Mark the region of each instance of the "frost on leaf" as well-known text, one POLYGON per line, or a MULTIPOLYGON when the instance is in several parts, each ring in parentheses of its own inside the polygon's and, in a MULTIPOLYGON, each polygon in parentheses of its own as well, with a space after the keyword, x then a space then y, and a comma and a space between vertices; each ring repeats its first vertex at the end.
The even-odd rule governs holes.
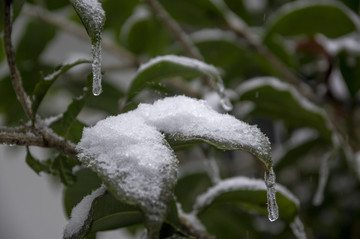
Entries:
POLYGON ((82 139, 77 146, 78 156, 81 161, 98 173, 105 182, 110 190, 120 199, 128 203, 138 205, 143 211, 149 223, 162 224, 166 211, 166 206, 172 195, 172 191, 177 179, 177 160, 172 150, 165 139, 164 133, 182 142, 192 140, 198 140, 210 143, 221 149, 232 150, 246 150, 253 154, 263 161, 269 171, 272 164, 270 154, 270 145, 267 137, 262 134, 259 129, 242 122, 229 115, 217 113, 205 101, 193 99, 183 96, 160 99, 153 104, 140 104, 138 108, 127 113, 105 119, 99 122, 93 127, 84 129, 82 139))
POLYGON ((92 62, 93 84, 93 94, 97 96, 102 92, 101 81, 101 37, 102 31, 105 21, 105 13, 100 3, 96 0, 70 0, 73 6, 85 27, 88 34, 91 39, 92 45, 92 52, 93 58, 92 62))

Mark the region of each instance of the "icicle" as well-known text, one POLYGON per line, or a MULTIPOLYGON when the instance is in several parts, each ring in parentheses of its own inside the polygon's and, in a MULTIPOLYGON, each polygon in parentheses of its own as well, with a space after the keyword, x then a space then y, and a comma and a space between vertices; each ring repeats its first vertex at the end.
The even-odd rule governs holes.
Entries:
POLYGON ((220 76, 218 76, 217 79, 217 93, 219 94, 220 98, 220 103, 222 107, 225 111, 231 111, 233 108, 233 106, 228 96, 226 95, 225 90, 224 84, 220 76))
POLYGON ((92 50, 93 58, 92 63, 93 83, 93 87, 92 91, 95 96, 97 96, 101 94, 102 90, 101 79, 102 81, 101 68, 101 41, 99 40, 92 44, 92 50))
POLYGON ((328 163, 330 156, 331 158, 331 153, 328 153, 322 158, 319 173, 319 181, 315 195, 313 199, 313 205, 318 206, 323 202, 324 197, 324 193, 325 187, 327 183, 329 175, 329 167, 328 163))
POLYGON ((92 44, 92 49, 93 59, 92 63, 93 83, 93 93, 96 97, 102 92, 101 83, 101 35, 102 31, 105 21, 105 13, 102 8, 101 3, 96 0, 70 0, 73 6, 81 20, 91 40, 92 44))
POLYGON ((206 161, 208 169, 209 176, 211 177, 211 180, 214 185, 220 182, 221 180, 220 175, 219 168, 216 162, 214 157, 210 156, 206 161))
POLYGON ((276 177, 272 167, 268 170, 265 172, 265 178, 264 176, 266 186, 267 188, 267 201, 268 217, 271 222, 273 222, 278 219, 279 215, 278 208, 278 206, 276 202, 276 194, 275 183, 276 177))
POLYGON ((299 217, 295 217, 294 221, 290 224, 291 230, 292 228, 293 233, 297 239, 307 239, 306 232, 305 234, 304 226, 302 222, 299 217))

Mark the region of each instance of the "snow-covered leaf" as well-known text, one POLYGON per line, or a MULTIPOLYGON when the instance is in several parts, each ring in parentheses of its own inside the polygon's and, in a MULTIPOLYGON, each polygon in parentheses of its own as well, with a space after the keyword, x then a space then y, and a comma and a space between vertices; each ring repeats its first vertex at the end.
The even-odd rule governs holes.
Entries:
MULTIPOLYGON (((217 113, 204 101, 193 99, 183 96, 161 99, 152 104, 140 104, 136 110, 100 121, 93 127, 84 129, 83 136, 77 147, 79 160, 84 164, 92 168, 102 179, 117 198, 127 203, 139 206, 145 214, 148 223, 155 225, 160 225, 164 219, 168 203, 171 198, 177 175, 177 159, 165 139, 164 133, 181 141, 198 140, 210 143, 221 149, 234 150, 246 150, 258 157, 265 164, 267 172, 271 172, 272 163, 270 145, 267 137, 261 133, 257 127, 246 124, 229 115, 217 113)), ((272 188, 273 182, 267 186, 272 188)))
MULTIPOLYGON (((199 215, 212 207, 220 206, 225 203, 230 204, 228 203, 239 205, 245 209, 251 211, 255 211, 262 214, 267 214, 266 195, 267 195, 265 182, 258 179, 252 179, 244 177, 237 177, 221 181, 220 183, 208 189, 208 191, 198 197, 194 205, 194 211, 199 215)), ((277 201, 279 208, 279 214, 280 218, 290 223, 292 222, 297 215, 299 207, 299 202, 297 198, 284 187, 278 184, 275 186, 277 193, 277 201)))
POLYGON ((162 56, 151 59, 150 61, 140 67, 131 84, 129 87, 127 94, 127 100, 130 101, 141 91, 145 88, 151 83, 157 82, 161 80, 166 79, 177 76, 194 78, 201 76, 208 76, 212 81, 217 90, 217 93, 220 95, 222 102, 223 107, 228 109, 232 107, 230 101, 226 96, 224 90, 224 86, 219 71, 213 66, 205 63, 201 61, 186 57, 181 56, 169 55, 165 55, 167 56, 162 56))
POLYGON ((264 39, 265 42, 277 33, 283 36, 287 36, 308 35, 312 36, 316 34, 322 34, 331 38, 336 38, 354 31, 358 31, 360 27, 359 23, 359 19, 353 12, 340 2, 336 1, 296 1, 287 4, 283 7, 275 14, 273 19, 271 20, 264 39))
POLYGON ((71 213, 70 220, 66 226, 64 230, 64 234, 63 239, 77 239, 84 238, 89 232, 91 228, 93 210, 93 206, 95 205, 98 198, 103 196, 106 192, 106 188, 103 184, 101 187, 95 190, 90 194, 86 196, 73 208, 71 213))
POLYGON ((103 9, 102 8, 101 3, 97 0, 72 0, 70 1, 83 24, 88 34, 92 41, 92 42, 96 42, 101 40, 101 34, 105 21, 105 13, 103 9))
POLYGON ((290 126, 303 127, 310 127, 316 129, 319 133, 321 138, 331 143, 332 138, 332 130, 327 118, 324 115, 323 109, 320 108, 310 102, 296 91, 292 86, 275 78, 269 77, 261 77, 252 79, 240 85, 238 89, 238 92, 240 96, 239 100, 246 100, 254 102, 256 107, 254 109, 251 113, 255 115, 260 115, 268 117, 271 117, 283 120, 290 126))

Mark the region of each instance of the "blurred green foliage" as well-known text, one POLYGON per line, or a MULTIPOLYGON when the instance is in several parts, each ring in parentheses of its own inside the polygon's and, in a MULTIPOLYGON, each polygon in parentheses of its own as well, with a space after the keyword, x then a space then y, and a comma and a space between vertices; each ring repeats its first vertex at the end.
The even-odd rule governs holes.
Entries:
MULTIPOLYGON (((160 0, 163 7, 181 27, 207 63, 220 69, 227 91, 235 108, 229 113, 247 122, 257 124, 270 137, 273 149, 277 182, 288 188, 300 201, 299 208, 283 194, 278 194, 280 220, 274 224, 261 220, 266 216, 265 191, 236 190, 224 193, 205 210, 198 215, 208 232, 219 238, 294 238, 291 226, 295 217, 300 217, 305 227, 305 231, 309 238, 360 238, 360 163, 357 153, 360 149, 360 35, 359 0, 320 1, 229 0, 223 1, 234 14, 234 18, 241 19, 251 37, 247 38, 232 29, 225 20, 223 9, 219 9, 212 0, 160 0), (313 200, 320 180, 325 180, 323 191, 323 200, 314 204, 313 200), (298 79, 296 86, 286 83, 287 79, 281 72, 281 68, 285 68, 298 79), (279 60, 280 66, 269 59, 268 54, 279 60), (257 49, 256 43, 265 48, 266 52, 257 49), (329 170, 329 177, 318 172, 329 170), (328 168, 323 163, 324 159, 328 161, 328 168), (307 91, 312 92, 312 97, 308 97, 307 91)), ((185 55, 179 40, 143 1, 111 0, 101 0, 106 16, 104 30, 106 39, 113 43, 123 55, 104 47, 105 54, 103 93, 97 97, 90 94, 90 85, 87 81, 91 67, 81 68, 80 73, 75 71, 79 63, 59 62, 55 65, 43 60, 44 54, 61 33, 65 32, 49 20, 34 17, 22 12, 21 8, 37 6, 71 23, 83 27, 68 1, 38 0, 14 0, 14 28, 19 27, 16 21, 21 21, 21 31, 15 41, 16 62, 23 79, 24 88, 34 102, 33 109, 43 117, 51 116, 51 108, 42 106, 65 92, 73 99, 64 112, 52 119, 49 125, 55 133, 76 144, 80 140, 83 127, 88 126, 87 118, 92 114, 102 117, 122 113, 142 102, 151 102, 155 99, 175 94, 182 94, 207 98, 213 91, 202 77, 203 73, 197 69, 176 64, 160 63, 149 69, 135 73, 139 68, 139 63, 144 63, 154 57, 167 54, 185 55), (105 58, 111 54, 119 60, 110 63, 105 58), (51 75, 51 80, 44 80, 50 72, 58 72, 57 76, 51 75)), ((259 178, 263 169, 254 161, 248 161, 249 155, 209 150, 190 144, 183 147, 174 147, 180 162, 181 173, 174 193, 185 212, 190 212, 198 196, 215 185, 205 168, 210 154, 222 159, 217 161, 222 179, 242 175, 259 178), (192 165, 193 160, 201 163, 192 165)), ((68 216, 75 205, 86 195, 101 184, 100 179, 88 169, 72 170, 78 163, 75 159, 67 158, 57 151, 45 162, 38 161, 28 150, 26 162, 36 173, 45 172, 57 176, 66 186, 64 193, 64 204, 68 216)), ((109 193, 97 200, 93 207, 93 223, 88 236, 93 239, 98 231, 128 227, 131 232, 142 229, 143 217, 138 209, 118 201, 109 193)), ((8 70, 2 68, 0 76, 0 112, 6 126, 13 126, 26 119, 13 91, 8 70)), ((160 234, 160 238, 190 238, 180 221, 176 206, 172 204, 160 234)), ((3 37, 0 40, 0 64, 6 65, 3 37)), ((0 35, 3 36, 3 22, 1 17, 0 35)), ((82 42, 90 45, 90 39, 82 42)), ((3 13, 3 3, 0 8, 3 13)))

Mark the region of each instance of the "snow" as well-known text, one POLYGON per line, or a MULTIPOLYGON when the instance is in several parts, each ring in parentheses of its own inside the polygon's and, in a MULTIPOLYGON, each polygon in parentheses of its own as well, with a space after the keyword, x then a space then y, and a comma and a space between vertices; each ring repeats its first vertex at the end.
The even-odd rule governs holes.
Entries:
POLYGON ((101 32, 105 22, 105 13, 101 5, 98 0, 71 0, 71 2, 86 28, 91 38, 96 41, 100 40, 101 36, 101 32))
POLYGON ((70 220, 66 226, 64 232, 64 238, 70 238, 74 235, 80 232, 85 223, 88 218, 91 207, 94 200, 105 193, 106 189, 106 188, 103 184, 101 187, 95 190, 90 194, 83 198, 72 210, 70 220))
POLYGON ((234 43, 236 44, 238 41, 236 34, 230 31, 226 31, 218 29, 204 29, 197 31, 190 34, 190 38, 191 38, 193 42, 197 43, 198 42, 203 42, 215 40, 219 41, 225 41, 229 42, 234 43))
POLYGON ((145 211, 150 221, 161 221, 165 215, 166 209, 166 200, 168 200, 168 193, 175 183, 177 172, 177 161, 171 149, 168 147, 163 135, 155 128, 146 124, 143 119, 134 112, 123 114, 100 121, 94 127, 84 129, 82 138, 77 147, 79 159, 88 166, 94 169, 106 182, 111 190, 124 201, 131 204, 139 204, 141 208, 145 211))
POLYGON ((254 154, 265 163, 267 168, 271 167, 270 144, 268 138, 255 126, 251 126, 238 120, 231 115, 216 113, 205 101, 189 98, 185 96, 177 96, 159 100, 152 104, 140 104, 137 109, 117 116, 113 116, 99 122, 93 127, 84 129, 82 139, 77 146, 78 156, 82 163, 90 167, 102 177, 109 189, 115 192, 119 199, 129 203, 139 205, 145 213, 151 222, 161 222, 166 212, 166 205, 176 181, 178 164, 177 159, 165 139, 164 133, 183 141, 194 139, 203 139, 225 149, 246 150, 254 154))
POLYGON ((140 73, 145 70, 159 63, 164 62, 169 62, 186 67, 193 68, 204 74, 212 79, 218 93, 221 99, 220 103, 224 109, 224 110, 228 111, 232 110, 232 105, 229 98, 227 97, 222 79, 220 73, 218 69, 212 65, 210 65, 198 60, 186 57, 173 55, 167 55, 163 56, 155 57, 146 63, 141 65, 138 71, 140 73))
POLYGON ((138 112, 145 119, 148 124, 153 126, 162 132, 183 140, 203 139, 225 149, 229 149, 236 150, 240 148, 254 154, 262 160, 267 166, 271 165, 270 144, 268 138, 255 126, 251 126, 243 122, 228 114, 221 114, 213 110, 205 101, 193 99, 185 96, 175 96, 156 101, 153 105, 145 104, 138 105, 138 112))
POLYGON ((344 50, 350 53, 359 55, 360 53, 360 45, 359 40, 357 35, 349 35, 335 39, 329 39, 326 37, 322 35, 318 35, 317 34, 316 39, 322 46, 324 46, 327 51, 328 52, 333 55, 337 55, 340 51, 344 50))
MULTIPOLYGON (((194 205, 194 212, 198 212, 202 210, 211 204, 217 197, 226 192, 240 190, 259 191, 263 191, 268 190, 263 180, 257 179, 253 179, 245 177, 240 176, 224 180, 220 182, 216 185, 203 194, 198 197, 194 205)), ((283 185, 276 184, 275 187, 276 191, 284 196, 290 200, 299 208, 299 200, 287 189, 283 185)))

